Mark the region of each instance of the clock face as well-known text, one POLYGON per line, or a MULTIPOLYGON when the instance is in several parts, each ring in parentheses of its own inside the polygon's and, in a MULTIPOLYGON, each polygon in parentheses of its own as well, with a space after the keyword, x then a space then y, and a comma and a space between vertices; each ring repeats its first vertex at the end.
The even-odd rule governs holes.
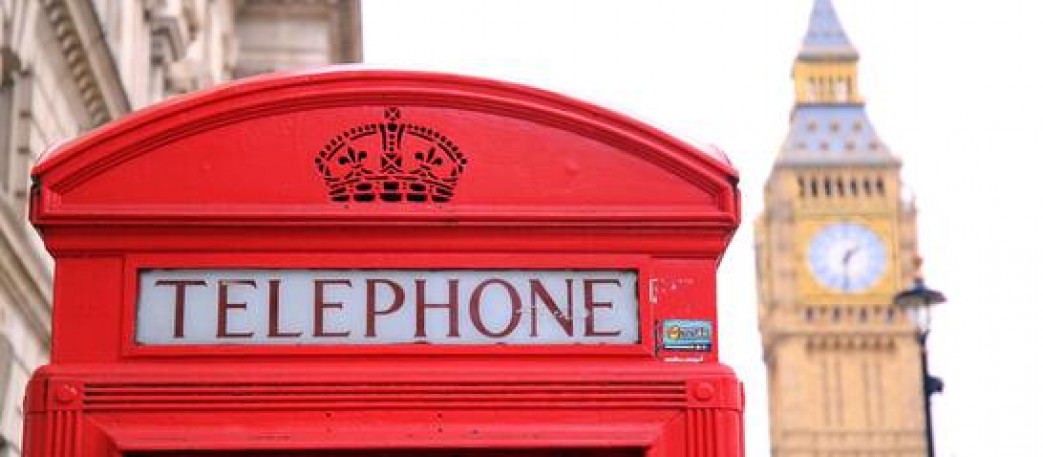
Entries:
POLYGON ((869 288, 879 281, 883 274, 886 263, 886 251, 880 238, 867 227, 854 223, 834 223, 826 226, 815 235, 811 242, 808 254, 808 260, 811 271, 818 282, 827 287, 838 291, 850 293, 859 292, 869 288))

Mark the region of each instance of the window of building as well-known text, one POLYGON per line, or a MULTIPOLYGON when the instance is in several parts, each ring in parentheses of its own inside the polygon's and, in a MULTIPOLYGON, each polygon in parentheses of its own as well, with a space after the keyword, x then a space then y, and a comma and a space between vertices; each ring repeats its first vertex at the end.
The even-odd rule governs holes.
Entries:
POLYGON ((844 103, 849 102, 849 86, 847 82, 843 80, 837 82, 834 88, 834 96, 837 102, 844 103))

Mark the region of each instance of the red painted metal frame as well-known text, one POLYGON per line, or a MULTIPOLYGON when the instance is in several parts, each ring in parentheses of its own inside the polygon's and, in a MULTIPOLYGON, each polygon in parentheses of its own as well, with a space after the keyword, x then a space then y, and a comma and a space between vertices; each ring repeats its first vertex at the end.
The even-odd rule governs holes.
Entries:
POLYGON ((47 383, 34 382, 27 394, 29 411, 47 411, 48 427, 41 427, 44 418, 35 414, 26 435, 29 455, 117 455, 121 453, 169 450, 236 450, 458 448, 640 448, 648 456, 703 455, 739 455, 742 448, 741 393, 732 373, 717 364, 696 370, 684 366, 654 374, 619 364, 597 364, 610 375, 591 380, 587 371, 576 372, 560 365, 534 370, 529 366, 497 371, 450 367, 435 373, 365 366, 351 372, 318 368, 306 373, 287 365, 259 366, 241 364, 191 364, 176 372, 162 372, 161 365, 146 367, 115 367, 110 373, 87 372, 81 367, 45 369, 47 383))
POLYGON ((657 350, 658 321, 677 318, 716 321, 716 267, 739 222, 737 175, 726 160, 609 111, 540 90, 487 80, 440 74, 336 69, 255 78, 149 108, 49 152, 35 168, 31 215, 56 263, 53 362, 36 373, 26 394, 25 456, 105 456, 181 450, 226 451, 433 449, 638 449, 649 457, 742 456, 742 390, 733 372, 717 362, 717 331, 710 353, 657 350), (637 270, 641 343, 633 345, 542 346, 141 346, 134 342, 138 271, 149 268, 622 269, 637 270), (353 124, 378 121, 388 107, 397 107, 410 122, 433 126, 460 145, 469 162, 451 201, 437 204, 341 204, 330 201, 311 160, 333 134, 353 124))

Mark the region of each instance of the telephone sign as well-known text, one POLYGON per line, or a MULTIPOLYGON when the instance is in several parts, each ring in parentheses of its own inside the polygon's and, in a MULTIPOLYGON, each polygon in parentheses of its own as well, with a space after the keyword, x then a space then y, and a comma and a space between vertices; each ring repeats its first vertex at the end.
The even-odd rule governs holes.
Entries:
POLYGON ((206 344, 325 344, 332 345, 417 343, 444 344, 633 344, 639 341, 636 273, 629 271, 538 270, 146 270, 140 274, 136 326, 138 343, 147 345, 206 344))

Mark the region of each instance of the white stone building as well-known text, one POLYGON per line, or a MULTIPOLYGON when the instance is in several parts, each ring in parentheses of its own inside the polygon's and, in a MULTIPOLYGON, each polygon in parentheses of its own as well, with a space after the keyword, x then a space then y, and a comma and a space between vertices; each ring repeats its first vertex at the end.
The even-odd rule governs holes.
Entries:
POLYGON ((231 79, 292 67, 361 61, 361 12, 358 0, 0 0, 0 235, 0 457, 19 455, 22 429, 22 397, 27 380, 36 367, 47 362, 50 337, 51 262, 26 218, 28 197, 32 188, 28 174, 39 154, 51 145, 77 136, 132 111, 171 96, 203 88, 231 79))

